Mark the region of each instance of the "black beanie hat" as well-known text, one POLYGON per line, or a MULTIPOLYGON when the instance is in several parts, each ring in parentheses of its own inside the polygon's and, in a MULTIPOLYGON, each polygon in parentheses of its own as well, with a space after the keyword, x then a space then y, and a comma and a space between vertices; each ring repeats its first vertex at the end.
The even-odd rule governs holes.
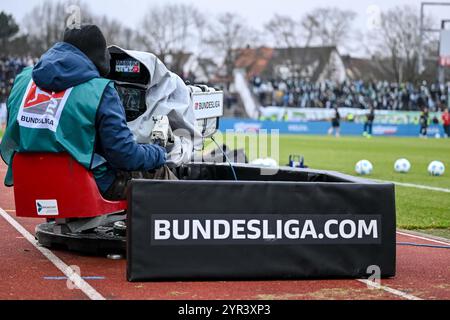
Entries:
POLYGON ((106 45, 106 39, 97 25, 82 25, 81 28, 67 28, 64 33, 64 37, 63 41, 76 47, 86 55, 94 64, 102 77, 106 77, 110 71, 110 55, 106 45))

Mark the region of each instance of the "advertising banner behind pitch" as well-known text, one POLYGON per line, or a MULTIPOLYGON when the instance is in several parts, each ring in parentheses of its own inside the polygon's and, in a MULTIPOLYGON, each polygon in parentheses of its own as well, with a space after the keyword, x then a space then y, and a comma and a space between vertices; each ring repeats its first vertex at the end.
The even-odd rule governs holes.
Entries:
MULTIPOLYGON (((226 118, 220 120, 220 130, 225 133, 226 131, 231 130, 237 133, 256 133, 261 130, 265 130, 269 132, 276 129, 281 134, 294 134, 317 135, 326 135, 331 123, 325 121, 297 122, 265 121, 250 120, 248 119, 240 119, 226 118)), ((384 124, 377 123, 373 125, 373 135, 378 136, 393 136, 418 137, 420 129, 418 125, 406 125, 384 124)), ((363 131, 363 124, 350 122, 341 122, 341 134, 346 135, 362 135, 363 131)), ((444 131, 442 125, 430 125, 428 129, 428 137, 444 137, 444 131)))
MULTIPOLYGON (((260 108, 260 120, 267 121, 282 121, 299 122, 322 121, 327 121, 334 116, 334 109, 314 108, 298 108, 276 107, 266 107, 264 108, 260 108)), ((375 113, 375 123, 380 124, 389 124, 400 125, 409 124, 418 125, 421 113, 422 112, 406 111, 376 110, 375 113)), ((342 119, 347 119, 350 115, 355 123, 365 123, 369 111, 367 110, 351 108, 338 108, 342 119)), ((433 117, 441 121, 441 112, 431 112, 429 116, 430 124, 433 117)))

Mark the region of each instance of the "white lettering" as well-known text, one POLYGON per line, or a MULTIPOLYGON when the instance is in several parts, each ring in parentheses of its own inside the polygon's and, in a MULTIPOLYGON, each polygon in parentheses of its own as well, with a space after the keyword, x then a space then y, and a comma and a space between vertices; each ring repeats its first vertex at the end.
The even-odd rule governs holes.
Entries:
POLYGON ((350 239, 355 237, 356 233, 356 227, 355 223, 351 220, 345 220, 341 222, 339 226, 339 233, 342 238, 346 239, 350 239), (350 232, 348 233, 346 233, 345 228, 347 225, 350 226, 350 232))
MULTIPOLYGON (((154 239, 159 241, 164 240, 237 240, 294 240, 308 240, 325 239, 334 240, 341 239, 345 240, 352 239, 362 239, 366 238, 379 239, 378 220, 353 220, 349 219, 340 221, 337 219, 332 219, 326 220, 317 225, 315 220, 296 220, 298 219, 285 220, 279 219, 275 220, 261 220, 255 219, 247 220, 243 219, 229 220, 215 220, 211 219, 207 220, 195 219, 169 220, 159 219, 154 221, 154 239), (319 234, 317 230, 321 231, 319 234)), ((42 213, 47 209, 47 205, 42 203, 37 203, 37 210, 42 213)))
POLYGON ((213 226, 214 232, 214 239, 221 240, 228 239, 230 235, 230 225, 228 221, 222 220, 214 220, 214 228, 213 226), (220 233, 220 226, 223 226, 224 230, 224 232, 222 233, 220 233))
POLYGON ((306 220, 305 223, 301 236, 301 239, 305 239, 307 236, 311 236, 313 239, 317 239, 317 235, 313 222, 310 220, 306 220))
POLYGON ((189 220, 185 220, 184 223, 183 234, 180 234, 179 229, 179 222, 178 220, 174 220, 173 223, 173 235, 176 240, 185 240, 189 238, 189 220))
POLYGON ((269 227, 268 222, 269 221, 265 220, 263 222, 263 238, 268 240, 276 238, 274 234, 269 234, 269 227))
POLYGON ((170 231, 170 222, 166 220, 156 220, 155 223, 155 240, 166 240, 170 239, 171 236, 170 231))
POLYGON ((260 239, 261 235, 261 231, 259 227, 260 225, 260 221, 258 220, 250 220, 248 223, 247 227, 250 233, 251 232, 254 234, 248 234, 247 237, 252 240, 260 239))
POLYGON ((195 220, 194 219, 192 228, 193 228, 192 238, 195 240, 199 239, 198 238, 198 233, 200 233, 202 235, 203 239, 207 240, 211 239, 211 222, 210 220, 206 220, 205 223, 205 227, 203 226, 199 220, 195 220))
POLYGON ((238 233, 243 232, 245 231, 245 227, 246 221, 244 220, 233 220, 233 239, 237 240, 241 240, 246 239, 246 238, 245 234, 240 234, 238 233))
POLYGON ((359 221, 358 230, 358 238, 360 239, 364 237, 364 235, 370 236, 372 233, 374 239, 378 239, 378 237, 377 220, 371 220, 368 227, 366 224, 366 221, 361 220, 359 221))
POLYGON ((331 224, 332 225, 336 225, 336 226, 340 223, 336 220, 328 220, 325 224, 324 228, 325 236, 330 239, 337 239, 339 237, 338 234, 332 234, 330 231, 331 224))
POLYGON ((277 239, 279 240, 283 239, 283 221, 279 220, 277 222, 277 239))
POLYGON ((298 220, 290 220, 288 221, 287 221, 284 227, 284 232, 287 238, 290 239, 298 239, 300 234, 299 226, 299 224, 298 220), (290 229, 292 228, 290 227, 295 225, 297 227, 290 229), (292 233, 291 231, 292 229, 292 233))

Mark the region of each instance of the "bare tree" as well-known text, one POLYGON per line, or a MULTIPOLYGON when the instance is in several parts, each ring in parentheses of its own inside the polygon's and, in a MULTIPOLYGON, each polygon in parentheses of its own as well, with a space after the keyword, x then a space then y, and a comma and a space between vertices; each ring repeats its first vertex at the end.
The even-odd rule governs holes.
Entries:
POLYGON ((282 47, 287 48, 298 47, 300 44, 300 36, 299 34, 300 24, 291 17, 277 14, 275 14, 268 23, 264 26, 267 31, 273 39, 274 43, 277 47, 282 47))
POLYGON ((298 21, 289 16, 275 14, 268 23, 265 24, 265 29, 270 35, 274 43, 278 47, 286 48, 303 47, 309 47, 314 39, 316 38, 320 25, 315 16, 311 14, 307 14, 298 21))
POLYGON ((304 40, 304 42, 303 46, 305 47, 309 47, 311 43, 314 39, 315 37, 316 31, 319 27, 319 23, 316 18, 313 14, 306 14, 300 21, 300 28, 302 36, 304 40))
POLYGON ((150 7, 147 13, 141 22, 141 27, 142 31, 139 37, 146 50, 153 51, 165 63, 171 64, 171 67, 177 69, 170 62, 179 60, 180 56, 188 52, 194 51, 201 41, 200 37, 203 33, 206 22, 205 18, 201 12, 193 6, 182 4, 164 4, 166 5, 150 7))
POLYGON ((93 14, 85 3, 79 0, 68 0, 56 2, 47 0, 35 7, 34 7, 30 13, 26 15, 24 24, 28 32, 28 41, 30 44, 31 53, 35 55, 39 55, 50 47, 55 43, 62 40, 63 33, 67 26, 69 14, 68 7, 75 5, 80 8, 80 13, 81 23, 94 23, 98 25, 104 34, 108 44, 114 44, 128 48, 134 47, 136 38, 135 33, 129 28, 124 26, 119 20, 105 16, 97 16, 93 14))
POLYGON ((227 79, 227 84, 228 90, 232 78, 236 60, 239 53, 239 49, 258 43, 259 39, 258 33, 247 25, 244 18, 237 14, 229 12, 219 15, 212 25, 210 27, 210 32, 207 38, 206 43, 212 47, 218 56, 223 57, 224 74, 227 79))
POLYGON ((285 48, 304 47, 308 47, 313 43, 325 46, 340 46, 345 45, 345 41, 348 40, 352 32, 352 23, 356 16, 355 12, 348 10, 344 10, 334 7, 316 8, 305 15, 298 21, 290 16, 275 14, 265 26, 265 30, 269 33, 276 46, 285 48))
MULTIPOLYGON (((379 50, 382 55, 389 57, 396 78, 398 82, 407 81, 416 81, 418 76, 416 73, 418 60, 420 33, 419 27, 420 18, 417 10, 412 6, 403 6, 391 9, 381 13, 380 29, 374 32, 374 37, 378 40, 379 50)), ((432 19, 428 16, 425 20, 425 27, 431 27, 432 19)), ((427 38, 424 45, 429 49, 433 42, 431 38, 427 38)))
POLYGON ((66 9, 71 5, 77 5, 80 9, 82 23, 92 21, 92 15, 87 5, 79 1, 59 1, 57 2, 46 0, 32 9, 24 18, 24 25, 29 35, 29 41, 31 42, 32 54, 38 55, 48 49, 55 43, 62 40, 63 33, 66 27, 67 19, 70 14, 66 9))
POLYGON ((356 16, 355 12, 348 10, 343 10, 336 7, 328 7, 324 8, 318 8, 309 13, 304 19, 304 26, 309 32, 311 39, 315 38, 322 46, 340 46, 345 45, 345 41, 349 38, 351 31, 352 23, 356 16))
POLYGON ((123 25, 119 20, 103 16, 94 18, 94 22, 99 26, 105 36, 108 45, 117 45, 124 48, 129 49, 136 49, 137 41, 136 33, 130 28, 123 25))

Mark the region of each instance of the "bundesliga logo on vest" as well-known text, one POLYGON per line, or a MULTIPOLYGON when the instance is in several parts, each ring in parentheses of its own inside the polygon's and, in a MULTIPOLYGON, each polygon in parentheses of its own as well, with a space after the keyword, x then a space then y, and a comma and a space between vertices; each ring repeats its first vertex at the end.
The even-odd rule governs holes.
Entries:
POLYGON ((40 129, 47 129, 56 132, 63 109, 69 95, 72 89, 68 89, 64 91, 56 93, 43 90, 37 87, 35 83, 31 82, 27 90, 17 118, 20 126, 29 128, 40 129))
POLYGON ((54 153, 69 152, 73 158, 87 169, 91 169, 96 131, 95 126, 96 113, 106 87, 112 85, 109 79, 97 78, 59 92, 54 92, 38 87, 32 79, 32 67, 27 67, 17 76, 8 101, 10 120, 15 119, 9 123, 0 146, 1 155, 8 165, 8 171, 5 177, 5 185, 13 186, 13 177, 12 166, 14 154, 18 152, 29 152, 54 153))

